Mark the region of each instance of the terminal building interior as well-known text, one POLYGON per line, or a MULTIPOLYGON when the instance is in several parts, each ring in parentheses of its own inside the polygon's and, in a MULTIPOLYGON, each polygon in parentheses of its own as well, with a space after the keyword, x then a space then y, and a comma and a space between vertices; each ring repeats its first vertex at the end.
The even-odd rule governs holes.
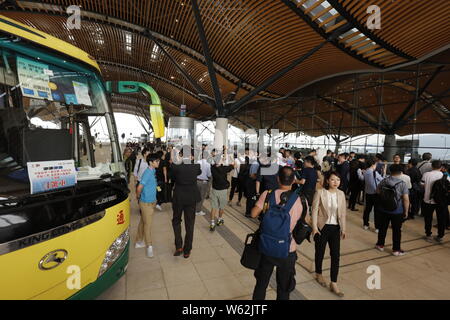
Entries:
MULTIPOLYGON (((450 1, 355 0, 0 0, 0 231, 0 299, 193 300, 223 300, 282 299, 299 300, 450 300, 450 249, 449 192, 437 203, 429 171, 449 186, 450 147, 446 140, 450 133, 450 1), (243 167, 249 148, 256 153, 253 160, 263 167, 256 155, 266 152, 278 165, 291 167, 271 174, 281 184, 282 175, 292 169, 294 185, 306 185, 306 161, 318 170, 317 187, 303 205, 311 227, 316 225, 313 212, 320 209, 318 193, 331 194, 333 171, 341 172, 339 189, 346 204, 328 205, 338 215, 337 222, 328 219, 324 228, 337 223, 341 231, 334 240, 317 240, 329 233, 314 234, 287 254, 297 257, 290 270, 280 263, 263 261, 278 271, 270 272, 264 287, 262 261, 256 270, 244 266, 241 259, 248 246, 247 235, 260 232, 263 221, 254 216, 254 206, 268 216, 259 199, 265 189, 262 168, 243 167), (399 173, 411 182, 398 199, 409 199, 395 202, 408 214, 398 222, 386 220, 385 241, 380 242, 382 206, 380 181, 397 179, 399 173), (194 141, 207 150, 208 165, 202 164, 192 189, 183 189, 179 179, 172 178, 175 158, 186 159, 188 150, 179 148, 194 141), (33 173, 48 162, 66 161, 76 181, 62 180, 40 192, 33 173), (158 155, 151 215, 144 209, 151 182, 143 182, 158 155), (195 198, 198 192, 203 200, 176 223, 180 198, 195 198), (81 279, 75 289, 70 287, 66 267, 79 264, 81 279), (359 168, 357 197, 351 205, 352 159, 359 168), (192 248, 175 248, 177 228, 181 228, 182 239, 191 236, 192 248), (216 161, 211 151, 226 150, 231 159, 216 161), (259 189, 252 195, 246 182, 254 174, 259 189), (123 113, 129 116, 128 131, 121 130, 123 113), (408 170, 418 167, 417 187, 408 170), (377 181, 377 164, 370 170, 374 156, 382 167, 377 181), (26 89, 25 85, 43 85, 43 91, 26 89), (226 174, 216 168, 235 164, 226 174), (141 160, 150 168, 139 174, 141 160), (226 186, 216 193, 221 176, 226 186), (441 142, 424 143, 426 136, 441 142), (283 283, 290 272, 289 290, 283 283), (396 244, 401 230, 401 250, 396 244), (205 194, 197 187, 205 182, 205 194), (310 143, 297 141, 304 136, 310 143), (368 179, 375 180, 373 191, 368 179)), ((202 161, 195 148, 195 161, 202 161)))

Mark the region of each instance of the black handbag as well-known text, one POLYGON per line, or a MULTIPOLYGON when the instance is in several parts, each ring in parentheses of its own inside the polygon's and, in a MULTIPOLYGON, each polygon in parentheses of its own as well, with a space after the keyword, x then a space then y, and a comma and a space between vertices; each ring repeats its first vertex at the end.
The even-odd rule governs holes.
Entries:
POLYGON ((256 270, 258 267, 260 262, 261 256, 259 249, 259 232, 257 232, 252 234, 248 234, 245 241, 245 245, 243 253, 240 261, 241 265, 249 269, 256 270), (250 242, 247 241, 251 238, 250 242))
POLYGON ((312 227, 308 224, 305 221, 306 214, 308 213, 308 206, 307 201, 304 196, 300 196, 300 198, 302 202, 302 208, 303 206, 302 214, 296 225, 293 230, 292 235, 296 243, 299 245, 306 239, 310 242, 311 242, 310 238, 312 231, 312 227))
MULTIPOLYGON (((249 269, 255 270, 258 268, 261 258, 261 253, 259 249, 259 243, 260 229, 254 232, 256 233, 248 234, 246 237, 244 245, 245 245, 240 261, 243 266, 249 269), (247 241, 251 238, 250 242, 247 241)), ((268 207, 269 197, 272 191, 273 190, 269 190, 266 196, 262 213, 262 215, 267 211, 268 207)), ((261 219, 261 214, 260 217, 261 219)))

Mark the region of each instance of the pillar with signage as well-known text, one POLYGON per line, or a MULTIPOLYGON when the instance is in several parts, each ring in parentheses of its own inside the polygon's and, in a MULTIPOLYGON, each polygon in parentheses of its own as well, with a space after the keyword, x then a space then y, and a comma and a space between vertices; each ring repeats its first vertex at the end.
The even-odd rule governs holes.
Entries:
POLYGON ((396 140, 395 134, 391 134, 393 135, 385 135, 384 146, 384 152, 383 154, 385 158, 387 161, 391 161, 393 160, 393 156, 395 155, 397 151, 396 140))
POLYGON ((193 141, 195 136, 194 119, 187 117, 169 117, 168 127, 167 142, 170 144, 177 146, 188 145, 193 145, 193 141))
POLYGON ((182 104, 180 107, 180 117, 185 117, 186 115, 186 105, 182 104))
POLYGON ((223 150, 223 145, 227 146, 228 136, 227 137, 228 123, 228 119, 226 118, 217 118, 216 121, 216 125, 214 139, 214 147, 218 152, 223 150))

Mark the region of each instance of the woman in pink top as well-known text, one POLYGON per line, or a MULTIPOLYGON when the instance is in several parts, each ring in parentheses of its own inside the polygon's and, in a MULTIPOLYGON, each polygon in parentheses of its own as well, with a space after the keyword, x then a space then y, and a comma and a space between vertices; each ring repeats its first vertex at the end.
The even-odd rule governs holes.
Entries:
MULTIPOLYGON (((256 279, 256 283, 253 295, 253 300, 264 300, 266 292, 274 267, 277 267, 276 273, 277 287, 277 300, 288 300, 290 292, 294 290, 296 285, 295 278, 295 263, 297 259, 296 248, 296 243, 292 238, 289 250, 289 254, 287 258, 276 258, 262 255, 260 263, 254 274, 256 279)), ((294 171, 291 167, 285 166, 279 170, 278 177, 279 189, 273 191, 275 194, 276 202, 280 203, 282 193, 290 191, 295 179, 294 171)), ((301 215, 302 209, 301 200, 298 198, 289 212, 291 217, 290 222, 290 231, 292 232, 301 215)), ((251 217, 256 218, 260 215, 264 208, 265 201, 268 191, 264 191, 261 195, 255 206, 251 212, 251 217)))

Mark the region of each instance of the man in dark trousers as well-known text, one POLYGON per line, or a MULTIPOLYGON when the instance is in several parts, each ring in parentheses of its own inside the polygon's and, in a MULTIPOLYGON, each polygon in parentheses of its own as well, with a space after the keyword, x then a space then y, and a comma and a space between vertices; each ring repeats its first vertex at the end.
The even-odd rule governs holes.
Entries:
POLYGON ((255 204, 259 195, 257 194, 256 187, 256 183, 257 175, 259 168, 259 163, 256 161, 251 164, 250 165, 249 171, 245 178, 245 192, 244 194, 247 199, 246 204, 246 211, 245 216, 249 218, 251 217, 251 211, 255 204))
POLYGON ((414 219, 418 213, 420 208, 421 203, 420 196, 422 189, 421 184, 420 184, 422 176, 417 166, 418 161, 415 159, 410 159, 408 162, 408 168, 405 173, 410 177, 412 188, 410 191, 410 202, 411 204, 408 216, 408 220, 414 219))
POLYGON ((339 189, 340 189, 346 193, 347 191, 349 180, 349 175, 350 167, 349 163, 345 158, 345 154, 343 153, 338 155, 338 163, 336 166, 336 170, 339 174, 341 178, 341 183, 339 187, 339 189))
POLYGON ((171 178, 174 183, 173 200, 172 206, 173 208, 173 217, 172 222, 175 238, 175 244, 176 250, 173 256, 178 256, 184 253, 184 258, 188 258, 192 249, 193 235, 194 231, 196 203, 201 200, 200 192, 197 186, 197 176, 201 174, 201 169, 199 164, 193 164, 194 157, 193 150, 192 150, 190 155, 183 156, 183 151, 180 152, 180 157, 183 157, 183 164, 172 165, 171 172, 171 178), (181 229, 182 215, 184 211, 185 226, 186 232, 183 248, 183 243, 181 229))
MULTIPOLYGON (((262 254, 258 268, 255 270, 254 275, 256 279, 256 284, 253 293, 253 300, 265 300, 267 287, 268 287, 273 270, 276 266, 277 300, 289 300, 289 295, 295 288, 296 283, 295 276, 295 265, 297 258, 297 246, 295 241, 292 237, 288 253, 287 258, 278 258, 262 254)), ((295 179, 294 169, 286 166, 280 169, 277 175, 277 180, 280 187, 272 191, 275 197, 276 204, 280 204, 283 194, 287 197, 285 200, 289 200, 289 194, 295 179)), ((297 197, 293 206, 289 211, 290 217, 290 227, 289 232, 292 232, 303 210, 301 200, 297 197)), ((265 190, 261 195, 251 213, 251 218, 258 218, 265 208, 265 201, 269 191, 265 190)))
POLYGON ((391 175, 380 182, 376 189, 377 194, 384 192, 383 189, 387 186, 393 189, 396 207, 394 210, 390 211, 383 207, 383 203, 379 203, 377 210, 380 211, 378 221, 379 228, 378 239, 375 247, 380 251, 384 251, 385 240, 389 224, 392 226, 392 235, 393 239, 392 254, 395 256, 402 256, 406 253, 401 248, 401 230, 403 219, 407 217, 410 202, 409 201, 409 192, 406 184, 400 177, 402 173, 403 167, 401 164, 392 164, 389 168, 391 175))
POLYGON ((304 167, 301 173, 299 184, 302 185, 302 194, 304 194, 307 200, 310 207, 312 206, 312 202, 314 195, 318 178, 317 171, 314 167, 317 164, 312 156, 307 156, 304 160, 304 167))

